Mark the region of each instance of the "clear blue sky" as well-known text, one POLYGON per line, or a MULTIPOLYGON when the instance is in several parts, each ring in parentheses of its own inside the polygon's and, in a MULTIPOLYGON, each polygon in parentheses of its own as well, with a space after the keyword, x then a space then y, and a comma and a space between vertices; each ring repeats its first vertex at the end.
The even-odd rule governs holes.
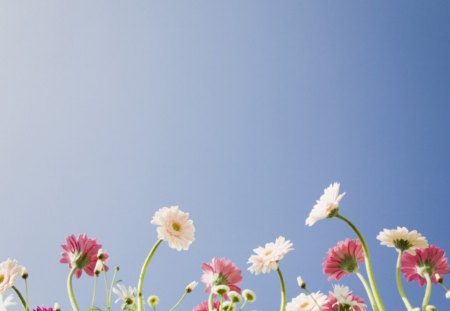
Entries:
MULTIPOLYGON (((338 220, 323 221, 308 229, 303 223, 314 203, 328 184, 338 180, 347 194, 342 203, 341 212, 360 226, 370 246, 381 292, 389 311, 404 309, 396 291, 394 276, 395 251, 379 246, 375 237, 381 229, 402 226, 421 231, 431 243, 449 251, 450 185, 450 3, 446 1, 231 1, 0 1, 0 206, 2 213, 0 261, 12 256, 29 269, 32 305, 51 305, 58 300, 65 310, 70 309, 64 285, 69 268, 58 263, 60 246, 68 233, 85 233, 98 239, 111 255, 110 265, 121 265, 120 277, 125 284, 135 284, 143 260, 157 237, 150 220, 157 208, 176 204, 190 213, 197 229, 197 238, 189 252, 177 252, 163 245, 152 264, 145 288, 147 293, 161 296, 160 310, 167 310, 177 300, 186 284, 201 277, 200 265, 215 256, 231 258, 244 272, 243 287, 255 290, 259 298, 252 308, 262 311, 276 311, 279 305, 279 286, 276 273, 255 277, 246 271, 252 249, 283 235, 293 242, 295 250, 280 263, 286 277, 289 300, 299 293, 295 277, 302 274, 312 289, 328 292, 331 288, 320 268, 327 249, 343 238, 355 236, 338 220)), ((82 306, 86 307, 91 296, 92 279, 84 277, 74 286, 82 306)), ((450 304, 441 288, 435 286, 432 299, 439 310, 450 310, 450 304)), ((206 297, 202 288, 188 297, 180 310, 189 310, 206 297)), ((421 302, 424 289, 413 284, 405 288, 416 306, 421 302)), ((365 292, 353 276, 342 281, 363 297, 365 292)))

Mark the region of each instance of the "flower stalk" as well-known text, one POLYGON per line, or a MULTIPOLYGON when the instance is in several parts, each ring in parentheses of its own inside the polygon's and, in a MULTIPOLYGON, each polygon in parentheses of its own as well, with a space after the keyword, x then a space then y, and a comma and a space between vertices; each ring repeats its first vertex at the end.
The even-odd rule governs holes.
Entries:
POLYGON ((369 285, 363 275, 358 271, 355 272, 355 273, 363 285, 365 289, 369 299, 371 305, 373 310, 376 311, 378 311, 378 308, 374 300, 373 294, 371 289, 369 285))
POLYGON ((422 304, 422 311, 426 311, 431 295, 432 284, 430 276, 428 272, 424 272, 424 277, 426 280, 426 288, 425 293, 422 304))
POLYGON ((285 311, 286 307, 286 292, 284 279, 281 271, 279 267, 278 266, 277 271, 280 280, 281 292, 281 298, 280 311, 285 311))
POLYGON ((67 281, 67 289, 69 297, 73 311, 79 311, 79 309, 73 290, 72 281, 74 273, 76 272, 77 268, 75 265, 70 271, 67 281))
POLYGON ((20 291, 14 286, 12 286, 12 288, 17 295, 25 311, 28 311, 28 308, 27 303, 20 291))
POLYGON ((405 306, 408 311, 413 309, 413 307, 409 301, 404 290, 401 278, 401 262, 404 251, 400 250, 399 249, 396 267, 396 281, 398 290, 401 297, 405 306))

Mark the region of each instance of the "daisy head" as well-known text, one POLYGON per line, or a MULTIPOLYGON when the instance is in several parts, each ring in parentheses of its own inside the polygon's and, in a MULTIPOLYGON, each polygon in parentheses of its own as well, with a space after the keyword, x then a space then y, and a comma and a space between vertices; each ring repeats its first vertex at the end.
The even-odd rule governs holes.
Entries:
POLYGON ((137 294, 137 289, 130 286, 128 288, 122 284, 118 283, 112 290, 117 297, 117 298, 114 303, 119 303, 117 302, 121 301, 123 302, 123 306, 131 306, 136 304, 137 294))
POLYGON ((363 262, 364 260, 364 253, 361 244, 359 240, 352 240, 348 239, 339 242, 335 247, 329 249, 325 258, 323 262, 323 270, 324 274, 329 275, 328 280, 340 280, 344 276, 348 275, 358 270, 358 263, 363 262))
POLYGON ((3 294, 5 291, 13 286, 16 279, 20 274, 21 276, 22 269, 23 268, 18 265, 16 260, 8 259, 7 260, 1 263, 0 264, 0 294, 3 294))
MULTIPOLYGON (((203 301, 203 302, 194 307, 193 311, 209 311, 208 306, 208 301, 203 301)), ((219 301, 215 301, 214 303, 213 301, 213 311, 218 311, 220 307, 220 303, 219 301)))
POLYGON ((256 275, 263 273, 267 273, 273 270, 278 270, 278 262, 283 259, 285 255, 289 252, 293 250, 293 245, 290 240, 286 240, 283 236, 279 236, 274 242, 266 243, 264 247, 258 247, 253 250, 255 254, 251 255, 248 261, 251 266, 247 269, 256 275))
MULTIPOLYGON (((76 267, 77 269, 75 275, 78 279, 82 274, 83 269, 90 277, 94 275, 95 268, 97 260, 97 255, 100 248, 101 250, 101 244, 97 243, 96 239, 92 239, 88 238, 86 234, 81 234, 77 237, 74 235, 69 235, 66 239, 66 244, 61 245, 64 251, 60 260, 60 263, 67 263, 70 268, 76 267)), ((109 257, 106 254, 104 261, 105 260, 109 257)), ((107 271, 108 267, 106 266, 103 268, 107 271)))
POLYGON ((337 213, 339 209, 339 203, 345 194, 346 193, 339 193, 340 183, 335 182, 325 189, 323 195, 317 200, 306 221, 306 225, 310 226, 314 225, 318 221, 327 218, 333 217, 337 213))
POLYGON ((402 258, 401 265, 401 270, 408 282, 417 281, 421 287, 426 283, 425 272, 429 275, 433 283, 438 283, 438 279, 436 278, 436 274, 441 276, 450 273, 448 261, 443 250, 435 246, 431 245, 421 249, 417 249, 415 255, 409 253, 405 253, 402 258))
POLYGON ((241 271, 231 260, 223 258, 213 258, 210 263, 203 263, 201 267, 203 272, 201 279, 202 282, 205 283, 206 287, 205 291, 210 292, 213 286, 217 286, 224 285, 228 286, 231 291, 235 291, 240 293, 241 289, 237 286, 242 280, 242 276, 241 271))
POLYGON ((333 291, 329 293, 328 297, 328 301, 325 306, 323 310, 326 311, 339 311, 343 310, 354 311, 364 311, 367 309, 367 305, 365 304, 363 299, 357 296, 352 294, 352 293, 347 286, 335 285, 333 287, 333 291))
POLYGON ((392 247, 402 252, 405 251, 413 255, 415 254, 415 250, 419 248, 423 248, 428 246, 428 243, 425 237, 424 237, 419 233, 415 230, 411 231, 404 227, 397 227, 397 229, 390 229, 392 230, 385 229, 378 234, 377 239, 381 242, 380 244, 388 247, 392 247))
POLYGON ((12 294, 8 295, 5 300, 3 300, 3 296, 4 295, 0 294, 0 309, 1 311, 5 311, 10 307, 16 305, 16 302, 14 302, 14 299, 12 294))
POLYGON ((151 223, 158 226, 157 231, 158 235, 158 239, 167 241, 170 247, 179 251, 184 250, 188 250, 190 245, 194 240, 195 228, 191 219, 189 219, 189 214, 179 210, 178 206, 172 206, 170 207, 164 207, 158 210, 154 215, 151 221, 151 223))
POLYGON ((286 311, 321 311, 324 307, 327 302, 327 297, 319 291, 318 292, 307 295, 303 293, 292 299, 286 306, 286 311))

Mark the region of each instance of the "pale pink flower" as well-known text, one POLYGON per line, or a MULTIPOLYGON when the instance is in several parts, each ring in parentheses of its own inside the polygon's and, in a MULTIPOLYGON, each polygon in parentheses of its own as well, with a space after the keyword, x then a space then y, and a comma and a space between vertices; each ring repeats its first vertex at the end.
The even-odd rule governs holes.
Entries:
MULTIPOLYGON (((88 238, 86 234, 80 234, 78 238, 73 235, 69 235, 66 239, 66 244, 61 245, 64 251, 60 260, 60 263, 68 263, 70 268, 75 267, 77 268, 75 274, 78 279, 82 274, 83 269, 89 276, 93 276, 97 260, 98 259, 97 254, 102 245, 97 243, 96 239, 92 239, 88 238)), ((108 255, 103 251, 103 263, 108 259, 108 255)), ((106 272, 108 268, 105 264, 103 268, 106 272)))
POLYGON ((158 226, 157 231, 159 239, 167 241, 170 247, 179 251, 184 250, 188 250, 190 245, 194 240, 195 228, 191 219, 189 219, 189 214, 179 210, 178 206, 172 206, 170 207, 162 207, 155 213, 151 221, 151 223, 158 226))
POLYGON ((339 193, 340 184, 336 182, 328 186, 324 191, 320 199, 316 201, 316 203, 310 213, 308 218, 305 220, 306 225, 310 226, 314 225, 318 221, 333 216, 333 213, 337 212, 339 208, 339 203, 345 194, 346 193, 339 193))
POLYGON ((347 239, 339 242, 335 247, 329 249, 325 258, 323 262, 323 270, 324 274, 329 275, 328 280, 338 280, 345 276, 358 270, 358 262, 364 262, 364 253, 361 244, 359 240, 351 240, 347 239))
POLYGON ((325 305, 327 301, 327 297, 319 291, 318 292, 307 295, 303 293, 300 294, 296 297, 291 300, 286 306, 286 311, 320 311, 325 305))
POLYGON ((324 307, 322 311, 339 311, 343 310, 354 311, 364 311, 367 309, 367 305, 365 304, 363 299, 357 296, 352 294, 352 293, 347 286, 334 285, 333 292, 330 292, 328 296, 328 301, 324 307))
MULTIPOLYGON (((194 307, 193 311, 209 311, 208 306, 208 301, 205 301, 194 307)), ((213 301, 213 310, 215 311, 219 311, 220 306, 220 302, 219 301, 215 301, 214 303, 213 301)))
POLYGON ((256 275, 263 273, 268 273, 278 269, 278 262, 283 259, 286 254, 293 250, 293 245, 290 240, 286 240, 283 236, 279 236, 274 242, 266 243, 264 247, 258 247, 253 250, 255 254, 251 255, 248 261, 251 266, 247 269, 256 275))
POLYGON ((5 291, 13 286, 16 279, 20 274, 21 276, 22 268, 22 267, 18 265, 16 260, 8 259, 7 260, 1 263, 0 264, 0 294, 3 294, 5 291))
POLYGON ((397 227, 397 229, 390 229, 392 230, 385 229, 378 234, 377 238, 381 243, 379 244, 389 247, 393 247, 400 251, 405 251, 414 255, 416 249, 421 248, 427 247, 428 243, 425 237, 424 237, 418 232, 416 230, 410 231, 405 227, 397 227))
POLYGON ((228 286, 230 290, 235 291, 240 293, 240 288, 236 285, 242 281, 241 270, 231 261, 227 259, 223 258, 213 258, 211 263, 203 263, 201 268, 202 268, 203 273, 201 277, 201 280, 206 286, 205 292, 210 292, 213 286, 224 285, 228 286))
POLYGON ((442 275, 450 273, 448 261, 443 250, 435 246, 431 245, 425 248, 416 250, 416 254, 414 255, 407 253, 403 254, 401 265, 401 270, 408 282, 417 281, 421 287, 422 286, 427 283, 423 273, 428 273, 433 283, 438 283, 436 277, 436 273, 442 276, 442 275))

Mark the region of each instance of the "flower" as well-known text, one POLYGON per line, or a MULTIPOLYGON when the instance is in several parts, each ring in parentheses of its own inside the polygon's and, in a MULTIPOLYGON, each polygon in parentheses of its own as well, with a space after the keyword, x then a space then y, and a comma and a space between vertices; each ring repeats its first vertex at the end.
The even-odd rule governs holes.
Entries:
POLYGON ((308 218, 306 220, 305 224, 309 226, 313 225, 318 221, 327 218, 331 217, 338 211, 339 207, 339 203, 345 194, 346 193, 339 194, 340 184, 336 182, 329 185, 329 187, 325 189, 320 199, 316 201, 316 203, 310 213, 308 218))
POLYGON ((438 283, 436 277, 436 273, 441 275, 450 273, 448 261, 443 250, 435 246, 431 245, 422 249, 417 249, 415 255, 405 253, 402 258, 401 265, 401 270, 408 282, 417 281, 421 287, 422 286, 427 283, 423 273, 428 273, 433 283, 438 283))
POLYGON ((193 281, 187 285, 185 289, 186 292, 189 293, 190 293, 197 287, 198 283, 197 281, 193 281))
POLYGON ((230 291, 228 294, 228 296, 231 302, 236 303, 241 303, 242 301, 242 297, 239 293, 234 291, 230 291))
POLYGON ((201 268, 203 272, 201 279, 202 282, 205 283, 206 287, 205 291, 209 292, 213 286, 223 285, 227 285, 232 291, 240 292, 241 291, 237 284, 241 282, 242 278, 241 271, 231 260, 223 258, 213 258, 211 263, 203 263, 201 268))
POLYGON ((13 295, 11 294, 7 296, 5 300, 3 300, 3 296, 4 295, 0 294, 0 311, 7 311, 7 309, 8 307, 16 305, 16 302, 13 301, 13 295))
POLYGON ((13 286, 16 279, 20 274, 21 276, 22 268, 17 263, 17 261, 8 258, 7 260, 1 263, 0 264, 0 294, 3 294, 5 291, 13 286))
POLYGON ((321 308, 323 308, 327 302, 327 297, 319 291, 310 295, 306 295, 303 293, 292 299, 293 300, 286 305, 286 311, 321 311, 321 308), (316 305, 316 301, 317 303, 319 306, 316 305))
POLYGON ((415 254, 415 250, 419 248, 424 248, 428 246, 428 243, 425 237, 424 237, 419 233, 415 230, 409 232, 407 228, 403 227, 397 227, 397 229, 390 229, 392 230, 385 229, 378 234, 377 238, 381 243, 379 244, 389 247, 394 247, 400 251, 405 251, 413 255, 415 254))
POLYGON ((156 212, 152 218, 151 223, 158 226, 157 230, 158 238, 167 241, 170 247, 179 251, 188 249, 190 245, 194 240, 195 227, 192 220, 189 219, 189 213, 182 212, 177 206, 173 206, 169 207, 163 207, 156 212))
POLYGON ((335 247, 329 249, 325 258, 323 262, 323 270, 324 274, 329 275, 328 280, 338 280, 345 276, 358 270, 358 262, 364 262, 364 253, 361 244, 359 240, 351 240, 347 239, 339 242, 335 247))
POLYGON ((367 309, 367 305, 365 304, 363 299, 357 296, 353 295, 347 286, 337 285, 333 285, 333 292, 330 292, 328 296, 328 301, 324 307, 324 311, 338 311, 342 310, 355 311, 364 311, 367 309))
POLYGON ((115 301, 115 303, 119 302, 121 299, 125 305, 131 305, 135 304, 137 296, 137 289, 130 286, 127 288, 123 285, 119 283, 112 290, 118 297, 115 301))
POLYGON ((446 299, 450 299, 450 290, 447 290, 445 295, 446 299))
MULTIPOLYGON (((77 239, 74 234, 67 236, 66 240, 66 244, 61 245, 64 250, 62 254, 62 258, 60 259, 60 263, 68 263, 70 268, 76 267, 77 269, 75 275, 78 279, 82 274, 83 269, 89 276, 93 276, 97 260, 97 254, 99 249, 101 248, 101 244, 97 243, 96 239, 92 239, 88 238, 86 234, 80 234, 77 239)), ((108 256, 105 252, 103 255, 103 261, 107 260, 108 256)), ((104 266, 105 271, 107 271, 109 267, 104 266)))
MULTIPOLYGON (((193 311, 209 311, 208 306, 208 301, 205 301, 194 307, 193 311)), ((215 301, 214 303, 213 301, 213 309, 214 311, 218 311, 220 307, 220 303, 219 301, 215 301)))
POLYGON ((253 250, 256 254, 251 255, 248 261, 251 266, 247 269, 256 275, 263 273, 267 273, 273 270, 278 270, 278 262, 289 252, 293 250, 293 244, 282 236, 280 236, 274 241, 276 242, 266 243, 264 247, 258 247, 253 250))
POLYGON ((245 300, 249 302, 254 302, 256 299, 256 295, 252 290, 248 289, 244 289, 242 292, 242 298, 243 296, 245 300))
POLYGON ((155 295, 152 295, 148 297, 147 302, 150 307, 154 308, 158 305, 160 300, 159 301, 159 297, 155 295))
POLYGON ((35 309, 32 310, 35 311, 53 311, 53 308, 51 307, 46 308, 44 307, 38 307, 35 309))
POLYGON ((61 307, 60 307, 59 303, 55 303, 53 308, 54 310, 55 311, 61 311, 61 307))

